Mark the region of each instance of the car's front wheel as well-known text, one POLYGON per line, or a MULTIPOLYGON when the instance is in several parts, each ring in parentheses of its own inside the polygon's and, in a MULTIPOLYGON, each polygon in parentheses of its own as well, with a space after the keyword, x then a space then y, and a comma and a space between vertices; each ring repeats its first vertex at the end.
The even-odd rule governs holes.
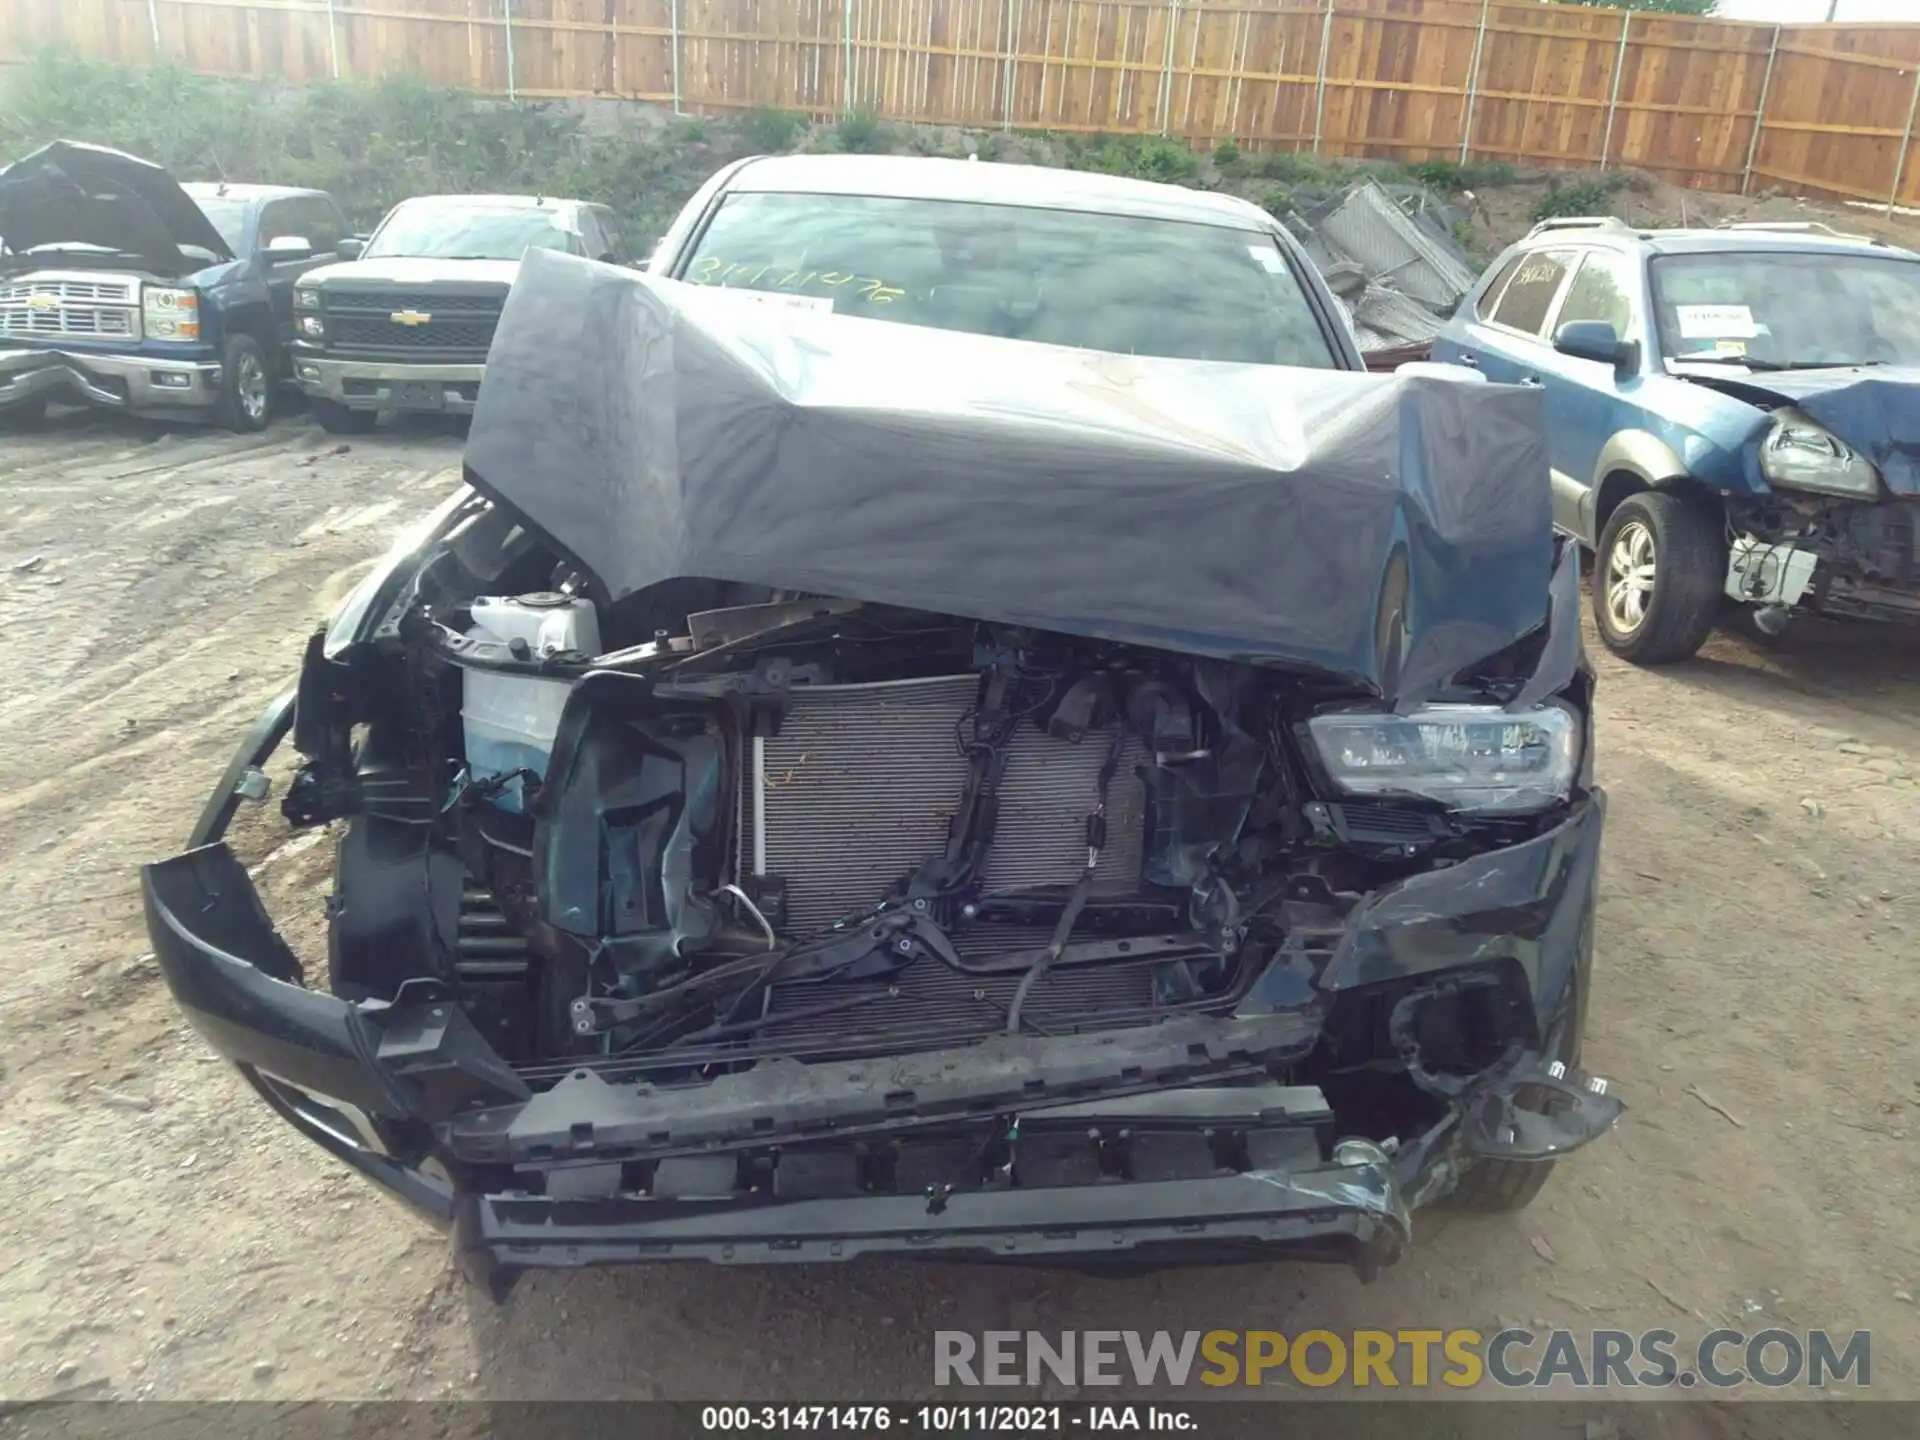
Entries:
POLYGON ((228 428, 239 433, 253 433, 264 429, 273 417, 274 382, 265 352, 258 340, 247 334, 237 334, 228 339, 223 355, 222 389, 219 407, 220 420, 228 428))
POLYGON ((1693 656, 1713 628, 1723 592, 1726 557, 1723 519, 1711 505, 1683 493, 1649 490, 1629 497, 1615 509, 1600 537, 1592 578, 1592 603, 1598 632, 1610 651, 1642 666, 1669 663, 1693 656))
POLYGON ((344 435, 357 435, 369 433, 374 429, 378 418, 377 411, 352 408, 331 399, 315 399, 312 403, 312 410, 315 418, 324 430, 331 434, 344 435))

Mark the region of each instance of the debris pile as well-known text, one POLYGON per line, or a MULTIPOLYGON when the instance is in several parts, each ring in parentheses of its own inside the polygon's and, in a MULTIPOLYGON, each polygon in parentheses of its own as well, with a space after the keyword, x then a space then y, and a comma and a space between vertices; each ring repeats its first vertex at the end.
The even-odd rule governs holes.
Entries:
POLYGON ((1319 206, 1289 212, 1283 219, 1324 274, 1355 327, 1363 351, 1371 357, 1402 359, 1402 351, 1426 351, 1477 277, 1476 270, 1453 236, 1463 218, 1419 185, 1387 185, 1369 178, 1319 206))

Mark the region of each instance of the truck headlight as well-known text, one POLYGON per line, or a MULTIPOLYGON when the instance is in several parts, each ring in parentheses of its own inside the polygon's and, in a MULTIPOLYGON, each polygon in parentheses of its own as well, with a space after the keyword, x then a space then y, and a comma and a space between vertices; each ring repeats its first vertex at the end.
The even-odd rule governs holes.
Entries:
POLYGON ((1879 492, 1879 475, 1874 465, 1831 432, 1799 410, 1789 408, 1777 412, 1760 448, 1760 467, 1769 483, 1781 487, 1856 498, 1874 498, 1879 492))
POLYGON ((200 335, 199 295, 193 290, 145 285, 142 292, 142 307, 145 332, 150 339, 196 341, 200 335))
POLYGON ((302 335, 311 338, 322 338, 325 334, 325 327, 323 319, 319 315, 309 314, 303 314, 297 318, 298 331, 302 335))
POLYGON ((1492 705, 1433 705, 1402 715, 1372 711, 1328 712, 1310 718, 1307 726, 1329 781, 1353 795, 1412 795, 1438 801, 1460 811, 1520 813, 1546 808, 1567 798, 1579 763, 1580 725, 1570 709, 1553 704, 1514 713, 1492 705))
POLYGON ((301 310, 318 310, 320 305, 317 287, 309 286, 295 287, 293 302, 296 309, 301 310))

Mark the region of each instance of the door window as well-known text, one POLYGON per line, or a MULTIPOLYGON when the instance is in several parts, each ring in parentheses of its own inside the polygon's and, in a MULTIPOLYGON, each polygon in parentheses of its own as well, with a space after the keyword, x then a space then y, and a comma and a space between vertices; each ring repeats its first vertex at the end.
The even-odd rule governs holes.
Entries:
POLYGON ((1531 257, 1523 253, 1509 261, 1487 287, 1475 307, 1477 317, 1483 320, 1491 319, 1495 307, 1501 298, 1505 287, 1522 264, 1531 257))
POLYGON ((1491 319, 1496 324, 1530 335, 1539 335, 1574 258, 1568 251, 1553 252, 1531 252, 1521 257, 1519 265, 1498 301, 1491 319))
POLYGON ((1638 339, 1631 296, 1631 272, 1625 257, 1609 251, 1595 251, 1586 253, 1555 322, 1556 328, 1578 320, 1609 323, 1623 341, 1638 339))
POLYGON ((604 255, 611 255, 613 263, 626 264, 631 260, 630 252, 612 212, 605 208, 595 206, 587 212, 598 227, 600 237, 594 259, 604 255))

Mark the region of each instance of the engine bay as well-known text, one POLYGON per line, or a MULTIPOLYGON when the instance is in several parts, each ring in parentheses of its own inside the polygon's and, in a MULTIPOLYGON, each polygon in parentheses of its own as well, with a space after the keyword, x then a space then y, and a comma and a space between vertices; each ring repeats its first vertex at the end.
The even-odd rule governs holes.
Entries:
POLYGON ((295 738, 308 758, 283 808, 297 824, 346 817, 331 911, 331 988, 348 1000, 386 1000, 420 984, 455 996, 496 1050, 537 1086, 586 1066, 608 1076, 709 1072, 773 1057, 830 1060, 911 1053, 998 1036, 1082 1034, 1246 1007, 1305 1002, 1344 916, 1369 890, 1543 832, 1555 813, 1470 814, 1418 796, 1349 794, 1329 785, 1306 724, 1315 713, 1366 698, 1328 676, 912 610, 704 581, 672 581, 608 607, 568 569, 483 512, 396 594, 378 639, 334 662, 354 700, 295 738))

